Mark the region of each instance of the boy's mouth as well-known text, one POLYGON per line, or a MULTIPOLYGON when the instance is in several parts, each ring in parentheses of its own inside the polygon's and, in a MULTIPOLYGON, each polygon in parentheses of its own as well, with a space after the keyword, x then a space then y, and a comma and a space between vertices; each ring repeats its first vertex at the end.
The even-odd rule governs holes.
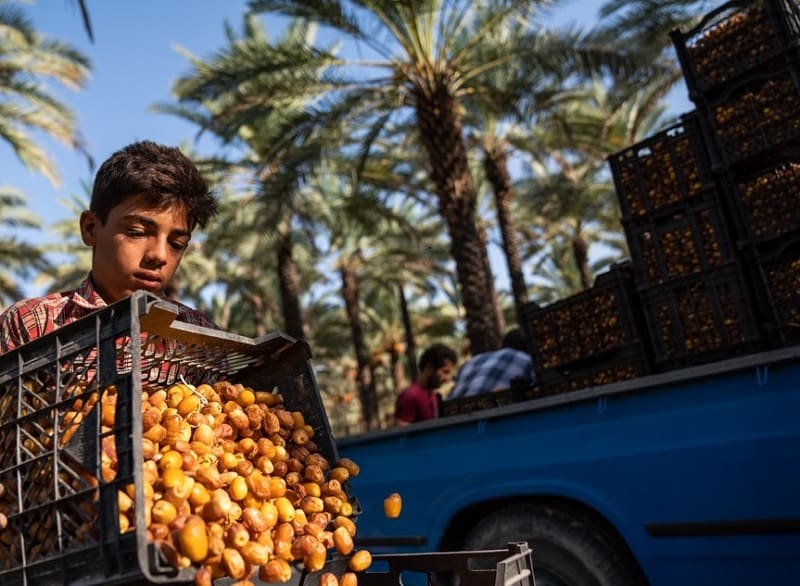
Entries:
POLYGON ((156 274, 148 273, 140 273, 135 275, 136 280, 137 279, 144 289, 151 290, 159 289, 161 286, 161 281, 160 277, 156 274))

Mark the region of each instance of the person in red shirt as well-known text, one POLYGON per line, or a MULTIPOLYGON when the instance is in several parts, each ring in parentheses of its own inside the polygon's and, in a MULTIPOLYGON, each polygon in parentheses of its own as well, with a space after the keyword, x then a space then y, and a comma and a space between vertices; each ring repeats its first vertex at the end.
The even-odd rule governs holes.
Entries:
POLYGON ((397 425, 406 425, 410 423, 431 419, 438 417, 438 397, 436 391, 439 387, 451 380, 457 360, 457 356, 454 350, 445 344, 436 343, 432 345, 424 351, 419 360, 418 369, 418 375, 413 383, 398 396, 395 406, 395 421, 397 425))
MULTIPOLYGON (((217 212, 217 201, 198 169, 179 149, 141 140, 113 153, 100 167, 95 178, 89 209, 81 214, 79 224, 82 241, 93 250, 91 271, 76 289, 17 302, 0 314, 0 355, 81 318, 96 310, 130 295, 137 290, 145 290, 162 297, 187 248, 194 228, 203 227, 217 212)), ((196 325, 216 327, 211 319, 186 305, 178 303, 178 319, 196 325)))

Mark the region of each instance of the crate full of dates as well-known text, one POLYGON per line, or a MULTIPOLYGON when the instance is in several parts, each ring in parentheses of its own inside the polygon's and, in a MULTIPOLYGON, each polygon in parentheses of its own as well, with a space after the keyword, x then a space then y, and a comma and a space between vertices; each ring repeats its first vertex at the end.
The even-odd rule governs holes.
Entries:
POLYGON ((800 10, 794 0, 735 0, 724 4, 705 15, 697 25, 687 32, 673 31, 670 35, 682 68, 690 96, 696 101, 699 97, 712 95, 725 89, 728 84, 737 82, 740 77, 756 70, 767 70, 785 65, 796 57, 796 51, 800 35, 800 10))
POLYGON ((177 322, 175 305, 140 292, 0 357, 0 585, 137 584, 172 583, 205 585, 226 577, 235 582, 257 577, 266 582, 285 582, 302 572, 320 570, 332 555, 358 557, 361 571, 368 565, 368 552, 353 552, 357 505, 350 496, 349 479, 359 471, 356 463, 339 459, 310 364, 309 346, 278 333, 253 339, 177 322))
POLYGON ((725 193, 731 200, 731 208, 734 212, 738 230, 740 237, 760 247, 769 246, 797 236, 800 232, 800 163, 795 159, 786 159, 748 176, 727 179, 725 193))
POLYGON ((758 288, 757 297, 771 347, 783 347, 800 341, 800 237, 796 236, 787 240, 776 250, 758 255, 751 272, 751 278, 758 288))
POLYGON ((695 111, 682 115, 681 121, 630 147, 608 157, 622 214, 623 221, 652 216, 656 213, 662 213, 687 200, 703 197, 714 187, 707 147, 695 111))
POLYGON ((720 268, 674 279, 666 283, 641 289, 640 296, 651 343, 655 368, 660 372, 691 365, 695 365, 761 349, 763 339, 755 318, 750 294, 746 284, 742 266, 737 263, 731 263, 720 268))
POLYGON ((717 197, 683 203, 680 207, 673 207, 670 213, 649 216, 640 220, 627 220, 623 222, 638 287, 645 287, 662 284, 681 277, 717 269, 734 261, 736 257, 734 238, 722 207, 722 193, 716 189, 713 193, 717 197))
POLYGON ((793 66, 777 70, 769 70, 753 74, 718 97, 707 100, 702 107, 698 107, 704 114, 704 119, 708 125, 711 149, 723 168, 733 175, 739 176, 749 174, 774 164, 776 157, 793 152, 800 142, 800 68, 793 66))
POLYGON ((618 348, 611 353, 594 360, 550 370, 541 373, 534 386, 524 390, 521 394, 522 399, 533 399, 575 391, 638 378, 651 372, 648 354, 643 351, 642 344, 634 343, 629 345, 618 348))
POLYGON ((641 346, 644 336, 643 325, 637 311, 632 271, 629 263, 619 263, 599 275, 591 288, 542 307, 535 304, 527 304, 523 311, 523 323, 530 340, 537 376, 551 370, 561 371, 589 361, 595 361, 620 349, 632 345, 641 346))

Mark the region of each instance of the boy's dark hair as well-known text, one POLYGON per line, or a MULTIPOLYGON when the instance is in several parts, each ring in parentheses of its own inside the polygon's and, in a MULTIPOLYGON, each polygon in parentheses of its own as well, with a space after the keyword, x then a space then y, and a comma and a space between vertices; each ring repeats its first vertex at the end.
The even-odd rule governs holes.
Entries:
POLYGON ((112 209, 131 196, 143 196, 148 203, 159 210, 176 205, 185 205, 189 216, 189 227, 191 231, 197 226, 204 227, 212 215, 217 214, 217 201, 195 164, 177 148, 146 141, 134 142, 112 154, 100 167, 95 178, 89 209, 97 215, 101 222, 105 223, 112 209))
POLYGON ((502 348, 510 348, 524 352, 529 352, 529 347, 526 335, 522 329, 517 327, 508 331, 504 336, 502 342, 502 348))
POLYGON ((425 350, 420 357, 418 367, 420 371, 424 370, 427 365, 432 364, 436 370, 443 366, 446 360, 456 364, 457 360, 457 356, 455 351, 447 345, 440 343, 435 343, 425 350))

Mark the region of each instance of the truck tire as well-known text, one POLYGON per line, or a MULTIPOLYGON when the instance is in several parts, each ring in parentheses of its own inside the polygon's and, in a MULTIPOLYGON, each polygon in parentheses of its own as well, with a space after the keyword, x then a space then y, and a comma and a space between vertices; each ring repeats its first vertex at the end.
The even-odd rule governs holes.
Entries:
POLYGON ((532 551, 536 586, 638 586, 648 584, 637 565, 623 544, 613 545, 613 540, 595 523, 584 517, 547 506, 528 504, 519 504, 500 509, 479 520, 467 534, 463 543, 463 550, 504 549, 509 541, 527 541, 532 551))

